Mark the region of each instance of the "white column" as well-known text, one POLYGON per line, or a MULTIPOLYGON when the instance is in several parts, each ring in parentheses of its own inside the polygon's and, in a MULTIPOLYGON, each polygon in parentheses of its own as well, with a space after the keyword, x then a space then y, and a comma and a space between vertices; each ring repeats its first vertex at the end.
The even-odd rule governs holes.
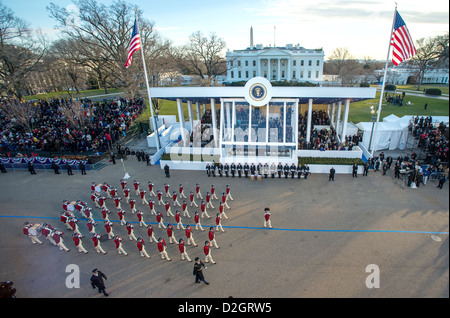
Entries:
POLYGON ((332 103, 332 108, 330 122, 330 127, 333 126, 334 126, 335 110, 335 103, 332 103))
POLYGON ((213 133, 214 143, 215 147, 218 147, 218 136, 217 121, 217 117, 215 105, 215 100, 213 97, 211 100, 211 113, 213 129, 213 133))
POLYGON ((349 111, 350 104, 350 100, 348 99, 346 99, 345 104, 344 114, 343 127, 341 136, 341 140, 345 141, 346 135, 347 126, 349 111))
POLYGON ((290 81, 291 79, 291 59, 288 58, 287 61, 287 81, 290 81))
POLYGON ((189 121, 191 128, 191 133, 194 129, 194 123, 193 110, 192 101, 189 101, 187 102, 188 108, 189 121))
POLYGON ((308 101, 308 110, 307 121, 307 125, 306 140, 308 144, 310 141, 311 130, 312 112, 312 105, 313 101, 314 100, 310 99, 308 101))
POLYGON ((339 131, 340 117, 341 113, 342 101, 339 101, 338 104, 338 108, 336 118, 337 116, 336 120, 335 131, 336 129, 336 134, 339 135, 339 131))
POLYGON ((281 64, 280 59, 279 57, 277 60, 278 67, 277 74, 277 81, 280 81, 280 73, 281 75, 280 68, 281 64))
POLYGON ((196 116, 197 120, 201 120, 200 109, 200 107, 199 102, 196 102, 196 116))
POLYGON ((181 137, 184 143, 185 139, 185 130, 184 119, 184 115, 182 101, 181 99, 177 99, 178 116, 180 125, 181 133, 181 137))
POLYGON ((270 58, 267 59, 268 63, 268 69, 267 73, 268 71, 267 75, 269 76, 267 78, 270 82, 272 79, 271 75, 270 62, 271 62, 270 58))
POLYGON ((261 60, 259 57, 257 60, 257 76, 261 77, 262 76, 261 71, 261 60))

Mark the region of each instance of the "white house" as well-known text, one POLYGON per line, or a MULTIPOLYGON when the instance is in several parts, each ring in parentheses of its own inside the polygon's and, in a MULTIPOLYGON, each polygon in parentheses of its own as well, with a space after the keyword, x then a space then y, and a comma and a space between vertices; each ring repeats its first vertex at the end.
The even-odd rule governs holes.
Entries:
POLYGON ((253 45, 253 30, 251 27, 250 34, 250 45, 247 49, 241 50, 236 50, 226 53, 227 69, 227 82, 232 82, 247 81, 252 78, 257 77, 263 77, 271 81, 294 81, 318 83, 322 81, 323 72, 324 54, 323 49, 306 49, 298 44, 296 45, 288 44, 283 47, 265 47, 261 44, 253 45))

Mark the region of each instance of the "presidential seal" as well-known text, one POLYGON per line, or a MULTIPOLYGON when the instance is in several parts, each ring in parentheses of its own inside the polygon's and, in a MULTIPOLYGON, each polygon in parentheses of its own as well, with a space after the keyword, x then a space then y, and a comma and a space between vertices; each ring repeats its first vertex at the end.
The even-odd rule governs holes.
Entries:
POLYGON ((272 96, 271 93, 271 89, 272 87, 270 83, 266 78, 260 77, 256 77, 251 79, 246 83, 245 88, 245 98, 250 105, 254 106, 259 107, 267 104, 270 100, 272 96))

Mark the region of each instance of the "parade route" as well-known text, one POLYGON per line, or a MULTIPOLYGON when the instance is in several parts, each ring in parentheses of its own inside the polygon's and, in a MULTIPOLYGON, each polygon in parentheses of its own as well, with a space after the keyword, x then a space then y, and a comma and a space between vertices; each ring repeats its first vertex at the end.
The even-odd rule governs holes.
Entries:
MULTIPOLYGON (((148 241, 145 228, 140 228, 126 201, 121 201, 127 220, 133 223, 136 237, 143 236, 150 259, 141 258, 134 241, 128 240, 125 227, 119 224, 112 200, 108 199, 106 205, 112 212, 110 217, 115 232, 124 238, 123 245, 129 256, 118 255, 111 239, 101 242, 106 255, 96 254, 83 219, 79 225, 88 254, 78 253, 72 241, 72 234, 59 220, 63 200, 82 200, 92 207, 99 234, 105 235, 101 214, 89 199, 91 182, 106 183, 119 189, 121 195, 120 179, 125 175, 121 164, 110 165, 94 173, 69 175, 38 171, 36 175, 31 175, 26 171, 9 172, 0 176, 0 247, 2 254, 0 261, 0 281, 12 280, 17 291, 17 297, 60 298, 105 297, 90 286, 89 280, 92 268, 98 268, 108 276, 106 286, 111 298, 149 297, 154 298, 214 298, 241 297, 264 298, 343 297, 347 298, 410 297, 448 297, 449 214, 448 182, 441 191, 432 180, 418 189, 402 188, 399 180, 393 179, 391 170, 386 176, 370 171, 368 176, 337 175, 335 182, 329 182, 326 174, 313 174, 307 180, 268 178, 257 181, 241 178, 209 177, 202 171, 172 171, 168 180, 159 166, 146 167, 145 163, 129 160, 124 165, 131 178, 127 180, 130 190, 135 179, 141 182, 141 188, 146 188, 148 181, 152 181, 158 191, 167 181, 175 192, 182 183, 187 196, 199 182, 203 196, 213 183, 220 197, 228 183, 234 200, 228 202, 231 209, 225 211, 229 218, 221 221, 225 232, 215 232, 219 249, 213 248, 211 253, 217 264, 207 264, 204 274, 210 285, 195 284, 192 273, 193 263, 181 260, 177 245, 169 244, 166 232, 156 226, 155 218, 132 191, 138 209, 143 210, 145 223, 154 225, 156 237, 162 236, 167 242, 167 251, 172 261, 161 260, 155 244, 148 241), (21 232, 24 221, 48 223, 64 232, 64 243, 71 251, 60 251, 41 236, 42 245, 35 245, 21 232), (374 263, 380 268, 380 288, 366 287, 366 267, 374 263), (72 263, 80 268, 80 288, 66 288, 67 268, 72 263), (263 228, 264 207, 270 207, 273 230, 263 228)), ((200 257, 204 261, 203 247, 210 226, 215 226, 214 217, 202 220, 204 232, 194 230, 194 237, 198 247, 186 246, 190 258, 200 257)), ((163 207, 156 204, 156 211, 164 213, 164 223, 172 222, 176 237, 186 239, 182 230, 177 230, 173 217, 167 217, 163 207)), ((213 199, 214 209, 207 209, 211 217, 218 212, 218 201, 213 199)), ((193 219, 183 218, 183 224, 194 224, 193 219)), ((189 207, 191 217, 196 209, 189 207)))

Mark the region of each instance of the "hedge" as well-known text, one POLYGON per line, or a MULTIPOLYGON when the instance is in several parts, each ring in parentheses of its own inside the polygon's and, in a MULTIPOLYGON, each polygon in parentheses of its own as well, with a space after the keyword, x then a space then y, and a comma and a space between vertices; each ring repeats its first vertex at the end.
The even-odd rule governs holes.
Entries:
POLYGON ((442 93, 440 89, 434 88, 427 88, 429 89, 424 89, 424 93, 428 95, 436 95, 440 96, 442 93))
POLYGON ((362 159, 358 158, 335 158, 315 157, 299 157, 298 160, 298 164, 304 165, 305 164, 311 164, 332 165, 354 165, 352 164, 364 165, 364 163, 362 159))
POLYGON ((391 84, 387 84, 386 86, 385 84, 385 90, 388 91, 396 91, 396 86, 391 84))

